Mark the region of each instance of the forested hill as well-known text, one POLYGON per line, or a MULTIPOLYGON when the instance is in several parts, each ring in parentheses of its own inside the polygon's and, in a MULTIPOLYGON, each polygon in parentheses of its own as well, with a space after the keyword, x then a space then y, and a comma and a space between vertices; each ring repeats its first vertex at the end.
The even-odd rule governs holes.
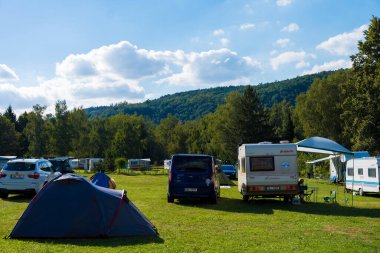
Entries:
MULTIPOLYGON (((217 106, 224 103, 228 94, 233 91, 242 91, 247 86, 230 86, 228 87, 220 87, 182 92, 170 95, 166 95, 156 99, 134 104, 122 103, 114 105, 108 106, 92 107, 85 109, 90 118, 101 117, 109 117, 118 114, 133 114, 142 115, 152 120, 157 123, 169 114, 175 115, 180 120, 185 121, 197 119, 207 114, 216 110, 217 106)), ((282 81, 278 81, 270 83, 262 84, 255 86, 261 98, 263 103, 266 107, 270 107, 274 104, 285 100, 291 102, 294 106, 296 98, 299 94, 307 91, 314 79, 318 78, 323 79, 334 72, 322 72, 315 74, 302 76, 282 81)))

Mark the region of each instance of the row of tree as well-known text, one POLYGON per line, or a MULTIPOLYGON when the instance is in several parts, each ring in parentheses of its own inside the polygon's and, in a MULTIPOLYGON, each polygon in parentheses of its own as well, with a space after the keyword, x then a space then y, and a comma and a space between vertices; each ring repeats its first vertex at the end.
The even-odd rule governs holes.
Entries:
POLYGON ((295 106, 285 101, 275 104, 270 108, 264 107, 255 88, 248 85, 243 92, 230 92, 225 103, 217 107, 216 111, 193 121, 182 121, 170 114, 158 124, 142 116, 121 114, 106 118, 98 118, 90 119, 82 108, 68 109, 65 101, 58 101, 55 106, 55 115, 45 114, 46 106, 34 105, 32 112, 26 112, 17 118, 10 106, 0 117, 0 154, 39 157, 71 155, 77 157, 105 157, 109 167, 113 168, 113 162, 117 157, 134 158, 150 157, 156 164, 176 153, 207 153, 229 162, 236 162, 238 144, 265 141, 293 140, 311 136, 323 136, 334 140, 354 150, 367 150, 374 154, 380 154, 380 26, 379 18, 373 17, 370 25, 365 34, 365 40, 358 43, 358 53, 352 56, 353 65, 352 69, 339 71, 323 79, 316 79, 307 92, 298 96, 295 106))

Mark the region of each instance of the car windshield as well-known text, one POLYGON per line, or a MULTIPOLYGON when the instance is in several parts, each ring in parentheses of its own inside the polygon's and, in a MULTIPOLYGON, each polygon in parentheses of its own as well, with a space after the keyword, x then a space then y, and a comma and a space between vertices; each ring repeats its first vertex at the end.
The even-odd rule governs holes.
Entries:
POLYGON ((182 172, 204 172, 208 170, 212 167, 212 159, 211 157, 203 156, 174 156, 173 158, 172 165, 177 171, 182 172))
POLYGON ((50 161, 52 164, 54 168, 54 169, 58 169, 63 168, 68 166, 68 162, 65 161, 51 160, 50 161))
POLYGON ((17 162, 13 162, 11 163, 7 163, 3 168, 4 171, 31 171, 35 170, 35 164, 33 163, 17 162))

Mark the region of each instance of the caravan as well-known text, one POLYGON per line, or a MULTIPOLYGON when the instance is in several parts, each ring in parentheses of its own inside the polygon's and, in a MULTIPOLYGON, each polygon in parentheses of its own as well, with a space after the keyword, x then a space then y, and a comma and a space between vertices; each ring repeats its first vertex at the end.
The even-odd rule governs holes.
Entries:
POLYGON ((243 196, 243 200, 248 201, 250 197, 284 197, 284 200, 289 200, 299 193, 298 178, 297 155, 297 149, 295 144, 282 144, 260 143, 258 144, 244 144, 239 147, 239 153, 238 157, 239 161, 238 180, 238 190, 243 196))
POLYGON ((348 160, 346 166, 346 191, 357 191, 361 196, 365 193, 380 193, 380 181, 379 177, 380 171, 380 158, 372 157, 366 157, 364 158, 357 158, 348 160))

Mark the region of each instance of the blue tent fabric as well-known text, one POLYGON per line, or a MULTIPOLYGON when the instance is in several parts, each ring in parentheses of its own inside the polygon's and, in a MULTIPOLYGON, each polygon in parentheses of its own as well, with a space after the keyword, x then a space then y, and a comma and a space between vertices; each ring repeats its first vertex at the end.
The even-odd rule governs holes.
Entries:
POLYGON ((297 143, 296 142, 297 148, 303 151, 302 148, 308 148, 312 150, 318 151, 318 150, 322 152, 326 151, 334 153, 348 154, 352 154, 354 153, 343 146, 329 139, 321 137, 311 137, 309 138, 301 141, 297 143))
POLYGON ((157 231, 153 225, 126 196, 126 192, 122 190, 115 190, 97 186, 93 184, 88 180, 81 176, 73 174, 65 174, 48 183, 33 199, 17 223, 10 235, 11 238, 83 238, 106 237, 145 236, 157 236, 157 231))
POLYGON ((95 174, 91 180, 95 185, 107 188, 109 188, 109 185, 110 177, 108 176, 103 172, 99 172, 95 174))

